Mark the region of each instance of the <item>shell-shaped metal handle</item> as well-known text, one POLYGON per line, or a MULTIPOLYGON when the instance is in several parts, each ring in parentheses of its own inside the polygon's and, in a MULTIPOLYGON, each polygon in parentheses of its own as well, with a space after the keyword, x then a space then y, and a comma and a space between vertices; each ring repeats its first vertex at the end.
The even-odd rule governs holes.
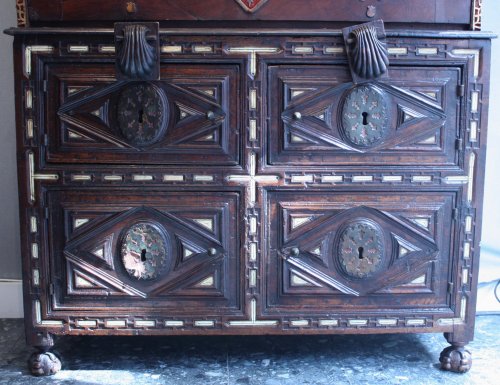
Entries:
POLYGON ((376 21, 347 28, 343 30, 352 74, 355 82, 376 79, 387 73, 389 64, 388 52, 386 45, 383 41, 385 38, 385 32, 382 20, 376 21))
POLYGON ((155 80, 159 78, 159 57, 158 28, 157 23, 115 23, 115 32, 117 59, 117 77, 122 79, 139 80, 155 80))

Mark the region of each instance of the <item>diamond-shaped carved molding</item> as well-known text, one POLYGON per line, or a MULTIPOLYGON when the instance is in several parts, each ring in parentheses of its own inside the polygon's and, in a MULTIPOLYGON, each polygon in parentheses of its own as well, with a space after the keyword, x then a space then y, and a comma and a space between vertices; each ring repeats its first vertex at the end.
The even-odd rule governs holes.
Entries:
POLYGON ((349 295, 360 296, 407 283, 415 279, 414 275, 423 271, 430 262, 436 259, 438 252, 436 242, 416 227, 409 226, 407 220, 377 209, 363 206, 331 212, 300 227, 286 238, 279 251, 287 268, 292 270, 290 286, 325 286, 349 295))
POLYGON ((234 0, 246 11, 252 13, 256 11, 265 4, 268 0, 234 0))
POLYGON ((99 144, 117 148, 147 151, 175 146, 181 146, 214 133, 225 120, 225 113, 221 105, 187 88, 163 82, 145 82, 140 84, 124 82, 118 82, 111 85, 83 91, 70 98, 60 107, 58 114, 62 122, 66 123, 75 140, 78 135, 99 144))
MULTIPOLYGON (((289 127, 292 137, 292 142, 300 143, 301 141, 362 153, 384 150, 426 139, 446 122, 446 114, 434 103, 428 102, 427 98, 394 86, 376 82, 358 86, 348 83, 314 92, 309 91, 309 95, 296 103, 292 100, 281 116, 285 125, 289 127)), ((294 90, 292 95, 300 96, 300 90, 294 90)))
MULTIPOLYGON (((70 293, 83 294, 129 295, 143 297, 161 297, 167 295, 202 295, 223 296, 224 260, 227 253, 223 245, 218 239, 219 231, 209 236, 198 228, 196 217, 199 213, 185 213, 188 217, 194 217, 192 221, 172 213, 145 207, 140 207, 121 212, 94 226, 90 226, 69 241, 64 249, 64 253, 68 266, 68 284, 70 293)), ((223 211, 209 213, 211 218, 217 217, 220 222, 223 211)))

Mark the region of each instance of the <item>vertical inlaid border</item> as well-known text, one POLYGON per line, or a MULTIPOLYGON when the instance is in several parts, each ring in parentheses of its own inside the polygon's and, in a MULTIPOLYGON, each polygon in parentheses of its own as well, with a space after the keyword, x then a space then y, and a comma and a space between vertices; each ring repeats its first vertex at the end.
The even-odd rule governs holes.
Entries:
POLYGON ((472 8, 471 23, 471 29, 475 31, 479 31, 481 30, 482 18, 482 0, 473 0, 472 8))

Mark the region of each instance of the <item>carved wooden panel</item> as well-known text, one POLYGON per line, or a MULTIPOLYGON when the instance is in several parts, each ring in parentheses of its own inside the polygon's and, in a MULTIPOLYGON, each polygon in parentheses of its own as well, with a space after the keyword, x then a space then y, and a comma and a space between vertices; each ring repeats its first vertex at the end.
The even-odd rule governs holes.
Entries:
POLYGON ((189 310, 196 313, 211 311, 213 306, 226 309, 237 308, 239 301, 238 283, 229 277, 238 276, 241 263, 236 257, 239 252, 238 232, 239 224, 237 220, 239 200, 239 194, 231 192, 220 194, 204 192, 167 192, 149 191, 130 193, 124 191, 104 192, 51 191, 48 195, 52 234, 61 234, 52 239, 51 250, 56 281, 56 307, 60 310, 76 308, 91 312, 106 307, 127 309, 131 306, 140 306, 143 311, 167 311, 177 314, 189 310))
POLYGON ((446 277, 451 273, 453 266, 449 246, 456 236, 454 228, 442 228, 441 224, 450 221, 456 194, 427 192, 398 194, 393 192, 359 191, 316 192, 274 191, 268 193, 268 216, 266 221, 271 229, 267 247, 268 253, 269 274, 266 282, 269 311, 295 311, 299 303, 302 310, 305 306, 312 311, 345 311, 344 304, 375 309, 379 307, 395 310, 410 306, 418 307, 424 304, 429 310, 438 311, 451 306, 447 292, 446 277), (415 302, 416 294, 420 300, 415 302))
POLYGON ((302 166, 311 165, 341 165, 352 164, 417 165, 450 166, 459 163, 455 155, 457 117, 460 111, 459 96, 456 91, 460 81, 460 69, 451 67, 430 68, 394 66, 390 68, 390 77, 383 81, 353 85, 346 67, 300 66, 283 65, 270 67, 270 91, 268 95, 268 107, 271 116, 268 135, 269 140, 268 157, 270 164, 279 165, 290 163, 302 166))
POLYGON ((239 105, 236 97, 239 92, 239 67, 232 65, 222 65, 215 68, 203 65, 185 64, 170 65, 163 68, 160 81, 115 81, 113 66, 97 66, 83 63, 78 66, 60 63, 47 65, 47 78, 53 86, 48 90, 46 115, 47 129, 47 158, 48 162, 125 163, 195 164, 200 162, 217 165, 239 164, 239 142, 238 127, 239 105))

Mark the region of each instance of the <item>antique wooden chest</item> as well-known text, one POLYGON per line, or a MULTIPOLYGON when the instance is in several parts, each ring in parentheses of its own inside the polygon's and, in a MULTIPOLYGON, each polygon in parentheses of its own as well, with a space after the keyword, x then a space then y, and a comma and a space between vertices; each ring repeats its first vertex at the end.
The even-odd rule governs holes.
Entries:
POLYGON ((35 376, 55 373, 62 366, 50 349, 56 335, 174 335, 391 333, 443 332, 451 345, 439 357, 444 370, 468 371, 472 358, 464 346, 473 338, 484 172, 491 35, 480 31, 480 0, 193 0, 173 1, 17 0, 19 26, 5 31, 14 36, 18 157, 27 343, 37 348, 29 363, 35 376))

